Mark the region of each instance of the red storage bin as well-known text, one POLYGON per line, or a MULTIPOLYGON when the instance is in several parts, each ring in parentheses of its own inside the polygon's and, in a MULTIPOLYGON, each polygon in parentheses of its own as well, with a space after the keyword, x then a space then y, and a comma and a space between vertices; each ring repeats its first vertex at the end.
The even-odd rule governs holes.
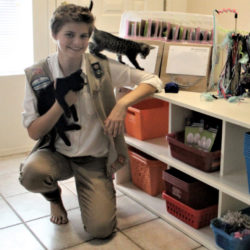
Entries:
POLYGON ((201 209, 218 203, 218 190, 192 177, 174 168, 163 170, 162 177, 165 182, 166 193, 172 197, 191 207, 195 209, 201 209))
POLYGON ((138 139, 143 140, 150 139, 167 135, 168 131, 169 109, 169 103, 158 99, 151 98, 140 102, 128 108, 127 113, 125 120, 125 126, 127 134, 138 139))
POLYGON ((211 219, 212 219, 218 216, 217 215, 218 205, 213 205, 206 208, 201 209, 197 210, 190 207, 168 195, 164 192, 162 194, 163 199, 167 200, 166 201, 166 207, 168 212, 182 221, 191 226, 197 229, 204 227, 210 224, 211 219))
POLYGON ((167 165, 140 151, 133 148, 129 148, 130 165, 132 180, 132 182, 139 188, 144 191, 153 196, 155 196, 161 193, 164 189, 164 183, 162 179, 162 171, 167 168, 167 165))
POLYGON ((220 158, 221 152, 220 150, 213 152, 206 152, 192 147, 185 144, 184 143, 184 132, 177 132, 179 133, 174 133, 168 134, 167 138, 170 146, 171 154, 173 157, 186 163, 194 167, 204 171, 207 172, 211 172, 216 171, 219 169, 220 165, 220 158))

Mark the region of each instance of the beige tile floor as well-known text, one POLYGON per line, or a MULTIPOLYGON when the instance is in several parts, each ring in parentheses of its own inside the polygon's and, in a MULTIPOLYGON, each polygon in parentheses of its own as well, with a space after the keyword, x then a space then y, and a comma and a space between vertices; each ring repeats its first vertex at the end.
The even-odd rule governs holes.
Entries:
POLYGON ((18 179, 19 164, 24 159, 25 155, 16 155, 9 157, 4 157, 0 158, 0 250, 21 250, 56 249, 85 250, 93 250, 97 249, 104 250, 137 250, 141 249, 150 250, 207 250, 201 245, 173 227, 122 193, 117 190, 117 216, 118 220, 117 231, 110 240, 95 240, 87 233, 84 230, 81 223, 80 212, 73 179, 61 182, 63 201, 68 212, 69 220, 69 224, 58 226, 49 222, 49 204, 38 194, 28 192, 19 184, 18 179))

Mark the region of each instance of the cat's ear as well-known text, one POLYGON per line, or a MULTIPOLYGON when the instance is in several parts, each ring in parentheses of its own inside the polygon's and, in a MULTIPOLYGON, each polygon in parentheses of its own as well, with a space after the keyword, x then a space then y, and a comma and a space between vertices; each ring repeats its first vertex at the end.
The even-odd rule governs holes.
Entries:
POLYGON ((151 50, 156 48, 152 46, 149 46, 150 51, 151 50))

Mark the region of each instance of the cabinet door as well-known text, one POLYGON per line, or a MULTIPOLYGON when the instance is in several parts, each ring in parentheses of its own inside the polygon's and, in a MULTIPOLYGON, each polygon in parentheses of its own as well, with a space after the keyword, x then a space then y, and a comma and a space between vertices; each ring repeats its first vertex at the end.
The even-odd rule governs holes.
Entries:
MULTIPOLYGON (((152 0, 94 0, 93 10, 92 8, 93 13, 96 18, 96 27, 109 32, 118 34, 120 25, 120 19, 123 12, 129 10, 141 10, 139 11, 148 10, 159 10, 157 11, 163 10, 163 4, 164 0, 156 0, 158 1, 152 0)), ((89 6, 90 0, 71 0, 66 3, 72 3, 85 6, 89 6)), ((65 0, 57 0, 57 6, 59 6, 65 0)))

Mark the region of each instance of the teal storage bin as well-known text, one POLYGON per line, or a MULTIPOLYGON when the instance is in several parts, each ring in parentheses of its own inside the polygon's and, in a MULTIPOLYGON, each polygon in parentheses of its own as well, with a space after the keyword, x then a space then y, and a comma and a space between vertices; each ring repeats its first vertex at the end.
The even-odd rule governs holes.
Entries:
MULTIPOLYGON (((220 247, 225 250, 250 250, 250 235, 247 235, 242 238, 243 239, 234 238, 234 236, 230 234, 228 234, 223 230, 222 229, 215 226, 214 223, 216 219, 212 219, 210 225, 210 226, 214 233, 215 239, 216 244, 220 247)), ((250 215, 250 209, 249 207, 247 208, 242 210, 242 213, 245 214, 250 215)))
POLYGON ((245 236, 244 239, 237 239, 232 236, 228 234, 222 230, 216 227, 212 224, 210 226, 212 229, 214 233, 216 244, 220 247, 225 250, 249 250, 250 248, 250 234, 249 236, 245 236))

